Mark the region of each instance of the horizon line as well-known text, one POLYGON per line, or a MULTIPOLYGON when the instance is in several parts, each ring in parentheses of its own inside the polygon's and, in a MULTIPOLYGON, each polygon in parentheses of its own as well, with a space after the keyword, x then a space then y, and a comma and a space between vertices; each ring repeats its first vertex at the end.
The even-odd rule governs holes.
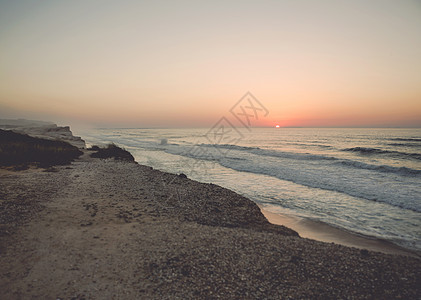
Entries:
MULTIPOLYGON (((272 126, 253 126, 249 127, 239 126, 233 126, 236 128, 245 128, 243 129, 252 128, 269 128, 278 129, 287 128, 285 129, 291 128, 295 129, 296 128, 309 129, 307 128, 320 129, 330 128, 333 129, 421 129, 421 126, 282 126, 278 127, 272 126)), ((92 127, 98 129, 180 129, 191 128, 189 129, 198 128, 208 128, 212 126, 165 126, 159 127, 161 126, 152 127, 154 126, 144 127, 115 127, 92 127)))

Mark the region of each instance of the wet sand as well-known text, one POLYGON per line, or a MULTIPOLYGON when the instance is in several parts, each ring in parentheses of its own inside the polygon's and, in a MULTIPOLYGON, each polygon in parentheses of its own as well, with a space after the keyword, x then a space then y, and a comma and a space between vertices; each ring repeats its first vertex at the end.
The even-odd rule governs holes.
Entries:
POLYGON ((272 224, 283 225, 296 231, 302 238, 306 238, 329 243, 333 243, 355 248, 364 249, 390 254, 404 255, 421 258, 420 254, 409 250, 384 240, 372 238, 356 234, 330 226, 328 224, 294 216, 270 212, 259 205, 263 214, 272 224))

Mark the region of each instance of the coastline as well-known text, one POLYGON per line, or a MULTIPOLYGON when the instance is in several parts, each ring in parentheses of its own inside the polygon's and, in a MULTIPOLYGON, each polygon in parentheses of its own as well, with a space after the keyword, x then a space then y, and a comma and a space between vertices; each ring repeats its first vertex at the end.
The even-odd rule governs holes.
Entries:
POLYGON ((84 149, 85 154, 68 166, 57 166, 53 173, 35 169, 19 172, 0 172, 1 211, 0 258, 0 298, 11 299, 31 298, 90 299, 122 298, 131 299, 217 298, 234 299, 325 298, 396 298, 417 299, 421 294, 419 283, 421 263, 417 258, 362 250, 298 237, 294 230, 269 223, 257 205, 252 201, 220 186, 193 181, 183 176, 163 172, 131 162, 94 158, 84 149))
POLYGON ((259 205, 262 213, 272 224, 283 225, 297 232, 300 236, 300 237, 328 243, 333 243, 351 247, 390 254, 403 255, 409 256, 421 259, 420 254, 416 252, 399 246, 385 240, 359 235, 345 230, 334 227, 325 223, 290 215, 271 212, 267 210, 261 205, 259 205))

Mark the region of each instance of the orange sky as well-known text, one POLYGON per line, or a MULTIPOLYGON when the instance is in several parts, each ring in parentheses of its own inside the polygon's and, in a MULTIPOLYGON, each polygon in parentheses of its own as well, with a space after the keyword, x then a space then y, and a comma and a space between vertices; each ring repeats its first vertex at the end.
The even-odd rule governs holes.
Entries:
POLYGON ((150 3, 139 1, 46 1, 41 4, 30 1, 0 1, 0 118, 36 118, 63 123, 99 126, 210 126, 223 116, 228 116, 230 108, 248 91, 252 92, 268 110, 269 114, 254 124, 262 126, 414 126, 421 126, 421 3, 412 0, 332 1, 157 1, 150 3))

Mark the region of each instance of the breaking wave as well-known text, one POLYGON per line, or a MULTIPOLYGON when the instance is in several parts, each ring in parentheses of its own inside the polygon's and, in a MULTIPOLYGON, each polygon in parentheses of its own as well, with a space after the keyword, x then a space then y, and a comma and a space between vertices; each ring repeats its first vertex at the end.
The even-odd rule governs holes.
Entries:
POLYGON ((377 149, 379 148, 359 147, 354 147, 352 148, 347 148, 342 150, 342 151, 353 152, 358 153, 364 155, 376 155, 376 154, 393 156, 403 158, 409 158, 414 159, 421 160, 421 154, 415 153, 411 153, 396 151, 377 149))

